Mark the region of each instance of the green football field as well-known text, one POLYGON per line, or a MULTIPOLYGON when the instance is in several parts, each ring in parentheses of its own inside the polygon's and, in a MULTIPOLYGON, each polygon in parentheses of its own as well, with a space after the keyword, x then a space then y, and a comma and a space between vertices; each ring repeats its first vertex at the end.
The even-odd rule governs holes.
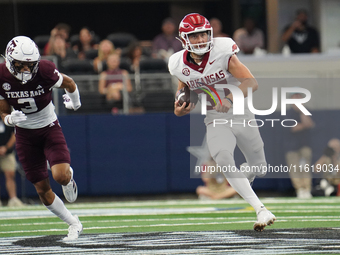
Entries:
MULTIPOLYGON (((322 239, 335 240, 328 244, 323 244, 322 249, 318 250, 319 244, 300 253, 295 251, 287 253, 280 253, 277 249, 275 254, 340 254, 340 197, 321 197, 308 200, 301 200, 294 198, 261 198, 262 202, 276 215, 277 221, 271 226, 266 227, 265 232, 256 232, 251 229, 256 220, 255 211, 242 199, 234 199, 214 201, 210 200, 173 200, 88 203, 65 204, 73 214, 78 214, 84 228, 81 238, 92 237, 104 239, 110 236, 120 240, 119 244, 125 240, 122 236, 139 236, 137 240, 143 239, 147 236, 151 241, 155 239, 154 235, 166 235, 165 241, 170 235, 185 235, 188 239, 204 235, 211 236, 219 235, 217 239, 224 235, 223 241, 230 239, 230 235, 242 236, 246 240, 245 236, 251 236, 251 238, 266 240, 277 234, 281 235, 274 240, 290 237, 288 243, 292 241, 292 237, 301 238, 302 230, 307 239, 317 243, 322 239)), ((44 206, 37 205, 16 209, 12 209, 5 207, 0 207, 0 242, 7 244, 12 241, 10 247, 21 242, 33 244, 37 240, 52 238, 55 242, 59 242, 67 233, 67 225, 52 214, 44 206)), ((174 247, 169 248, 164 254, 186 254, 186 250, 193 250, 185 246, 185 251, 181 249, 181 253, 171 253, 174 247)), ((152 245, 148 252, 140 254, 163 254, 153 250, 158 245, 152 245)), ((177 237, 175 242, 180 248, 183 240, 177 237)), ((114 249, 118 249, 118 244, 112 244, 114 249)), ((120 254, 129 254, 130 249, 120 254)), ((3 246, 0 251, 5 251, 7 247, 3 246)), ((170 243, 163 241, 166 247, 170 243)), ((292 246, 287 244, 285 250, 292 246)), ((202 253, 210 254, 210 250, 202 253)), ((112 246, 104 248, 111 250, 112 246)), ((37 243, 34 247, 40 247, 37 243)), ((256 251, 258 246, 254 245, 256 251)), ((221 245, 221 241, 217 245, 221 245)), ((281 243, 277 243, 281 247, 281 243)))

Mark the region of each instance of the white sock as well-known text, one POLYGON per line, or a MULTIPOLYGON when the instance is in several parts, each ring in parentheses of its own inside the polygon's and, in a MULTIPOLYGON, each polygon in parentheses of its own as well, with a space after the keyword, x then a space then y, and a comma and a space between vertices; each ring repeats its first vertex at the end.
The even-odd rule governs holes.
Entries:
MULTIPOLYGON (((223 171, 224 176, 226 177, 229 183, 242 198, 247 202, 255 209, 256 213, 260 210, 263 205, 255 193, 250 185, 249 181, 243 173, 237 169, 237 171, 229 170, 231 171, 223 171)), ((236 169, 235 163, 232 154, 226 151, 222 151, 215 157, 215 162, 220 166, 229 166, 229 169, 236 169)))
POLYGON ((45 207, 69 225, 76 224, 77 222, 76 218, 72 215, 70 211, 66 208, 62 200, 55 194, 55 198, 52 204, 45 207))
POLYGON ((262 206, 264 207, 262 203, 257 196, 251 187, 247 178, 236 178, 230 177, 232 178, 227 178, 227 179, 229 183, 244 200, 247 201, 255 210, 257 214, 259 210, 260 210, 262 206))

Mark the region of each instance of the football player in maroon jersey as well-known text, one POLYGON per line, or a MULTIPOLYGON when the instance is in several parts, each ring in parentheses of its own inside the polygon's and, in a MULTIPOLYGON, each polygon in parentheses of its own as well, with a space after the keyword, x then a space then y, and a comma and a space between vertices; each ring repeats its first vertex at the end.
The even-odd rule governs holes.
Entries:
MULTIPOLYGON (((254 77, 246 66, 241 63, 236 54, 240 50, 231 38, 224 37, 214 38, 212 28, 208 20, 203 16, 197 13, 193 13, 185 16, 179 24, 179 38, 182 43, 184 50, 174 53, 169 59, 169 72, 179 80, 178 91, 186 86, 198 94, 207 93, 207 102, 205 123, 207 131, 207 142, 210 153, 217 165, 231 169, 231 171, 222 171, 232 187, 256 210, 257 220, 254 225, 255 230, 262 231, 267 225, 271 225, 276 219, 270 211, 266 209, 253 190, 250 184, 256 176, 262 176, 266 173, 262 170, 267 166, 263 146, 263 142, 257 127, 251 127, 247 125, 236 125, 232 126, 224 125, 215 125, 215 120, 226 120, 227 122, 246 123, 255 117, 248 108, 244 109, 245 114, 236 116, 232 114, 233 101, 235 96, 222 85, 236 86, 243 97, 247 97, 248 87, 253 92, 257 90, 258 85, 254 77), (247 161, 240 169, 236 168, 234 158, 234 150, 236 145, 241 149, 247 161), (213 93, 219 100, 210 97, 213 93)), ((186 108, 186 102, 181 106, 177 100, 174 105, 174 115, 181 116, 188 114, 195 107, 191 102, 186 108)))
POLYGON ((64 136, 52 103, 52 88, 64 88, 67 93, 63 95, 65 108, 77 110, 81 105, 79 92, 76 83, 68 76, 59 72, 51 61, 41 60, 38 48, 33 40, 25 36, 16 36, 7 44, 5 55, 5 63, 0 64, 0 113, 3 120, 6 125, 15 127, 16 137, 16 149, 19 160, 23 167, 26 177, 35 187, 41 201, 49 210, 69 225, 69 233, 63 240, 73 240, 78 238, 83 228, 77 216, 73 216, 65 206, 63 202, 51 189, 47 167, 47 160, 51 168, 53 179, 61 185, 66 200, 72 203, 76 200, 78 193, 77 186, 73 178, 73 171, 70 165, 70 156, 64 136))

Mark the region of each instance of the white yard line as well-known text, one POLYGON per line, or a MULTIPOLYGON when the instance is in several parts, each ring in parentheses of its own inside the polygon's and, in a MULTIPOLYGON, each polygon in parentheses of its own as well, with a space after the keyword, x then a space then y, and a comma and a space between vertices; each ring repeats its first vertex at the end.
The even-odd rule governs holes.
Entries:
MULTIPOLYGON (((178 218, 164 218, 134 219, 110 220, 95 220, 91 221, 91 220, 86 221, 82 220, 81 222, 84 224, 95 223, 113 223, 136 222, 146 222, 169 221, 202 221, 221 220, 225 221, 238 220, 254 220, 255 216, 251 217, 200 217, 178 218)), ((284 220, 288 220, 297 219, 303 221, 315 221, 313 220, 322 221, 340 221, 339 216, 283 216, 279 217, 279 221, 284 220)), ((65 223, 60 221, 61 222, 39 222, 11 224, 1 224, 1 227, 22 226, 28 226, 35 225, 33 226, 46 225, 65 225, 65 223)), ((97 217, 101 217, 103 215, 97 215, 97 217)), ((220 222, 223 223, 225 222, 220 222)))
MULTIPOLYGON (((130 201, 122 202, 114 202, 84 203, 68 204, 67 207, 71 209, 75 209, 92 207, 101 208, 131 207, 140 207, 163 206, 168 206, 195 205, 199 207, 201 205, 223 205, 248 206, 246 202, 242 199, 215 200, 199 200, 191 199, 185 200, 170 200, 138 201, 128 202, 130 201)), ((261 201, 265 204, 285 204, 289 205, 305 203, 314 204, 340 204, 340 197, 332 197, 328 198, 323 197, 323 198, 304 199, 288 198, 261 198, 261 201)), ((29 206, 21 208, 22 211, 31 210, 40 210, 45 207, 39 205, 29 206)), ((6 206, 0 209, 5 211, 7 210, 6 206)), ((9 212, 14 209, 8 208, 9 212)))
MULTIPOLYGON (((85 230, 104 229, 112 229, 135 228, 141 228, 164 227, 189 226, 198 225, 236 224, 253 223, 255 219, 252 217, 217 217, 219 218, 209 217, 196 218, 190 217, 192 218, 175 218, 153 219, 138 219, 110 220, 88 221, 82 221, 83 224, 92 223, 94 222, 99 223, 115 223, 138 222, 146 222, 169 221, 196 221, 191 223, 188 222, 184 223, 167 224, 165 223, 162 224, 134 225, 106 226, 102 227, 86 227, 85 230), (215 220, 211 222, 196 222, 199 221, 204 221, 206 220, 215 220), (216 220, 227 220, 223 222, 219 221, 217 222, 216 220)), ((295 219, 301 222, 322 222, 326 221, 339 222, 340 220, 339 216, 285 216, 279 218, 278 222, 287 222, 295 219)), ((26 230, 4 231, 0 231, 0 234, 32 233, 53 232, 64 232, 67 230, 65 228, 59 229, 44 229, 26 230)), ((20 226, 37 225, 35 226, 44 225, 59 225, 63 226, 66 224, 62 222, 51 222, 49 223, 35 223, 13 224, 1 224, 1 227, 20 226)))
MULTIPOLYGON (((224 208, 218 208, 208 207, 196 208, 156 208, 155 209, 149 208, 122 208, 100 209, 70 209, 71 212, 79 216, 123 216, 146 215, 189 214, 195 214, 208 213, 219 214, 250 213, 254 213, 254 210, 250 207, 242 209, 224 208)), ((46 209, 44 210, 22 211, 0 211, 0 222, 6 221, 10 219, 18 219, 41 218, 54 218, 55 216, 49 211, 46 209)), ((273 207, 267 207, 274 213, 297 213, 308 210, 308 212, 313 213, 338 213, 339 210, 338 206, 328 206, 324 207, 312 206, 300 206, 302 207, 289 206, 289 208, 272 206, 273 207)))

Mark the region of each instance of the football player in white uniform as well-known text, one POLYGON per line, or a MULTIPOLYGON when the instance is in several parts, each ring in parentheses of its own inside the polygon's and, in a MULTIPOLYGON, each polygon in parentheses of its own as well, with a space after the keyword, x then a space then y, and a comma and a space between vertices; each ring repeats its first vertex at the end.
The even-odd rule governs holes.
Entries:
MULTIPOLYGON (((179 36, 184 49, 172 55, 169 60, 169 72, 179 79, 178 91, 187 85, 191 90, 199 94, 209 91, 215 92, 219 100, 214 99, 207 95, 207 111, 205 122, 207 129, 207 142, 211 156, 219 166, 225 166, 229 169, 236 169, 234 158, 234 150, 237 145, 245 156, 247 169, 257 169, 257 171, 223 171, 225 176, 232 187, 256 210, 257 220, 254 225, 255 230, 262 231, 267 225, 271 225, 277 218, 263 205, 253 190, 250 184, 254 179, 256 175, 264 176, 263 166, 267 167, 263 146, 263 142, 256 124, 248 125, 248 121, 255 118, 246 105, 244 107, 244 115, 233 115, 232 109, 233 103, 233 95, 228 88, 216 88, 217 84, 225 84, 237 86, 246 98, 250 87, 253 92, 257 90, 258 83, 247 67, 241 63, 236 54, 239 50, 232 38, 213 38, 213 32, 209 22, 205 17, 197 13, 193 13, 185 16, 179 24, 179 36), (220 119, 239 124, 229 125, 215 125, 214 120, 220 119)), ((174 105, 174 115, 181 116, 188 114, 196 106, 191 103, 187 106, 185 102, 181 107, 177 100, 174 105)))

